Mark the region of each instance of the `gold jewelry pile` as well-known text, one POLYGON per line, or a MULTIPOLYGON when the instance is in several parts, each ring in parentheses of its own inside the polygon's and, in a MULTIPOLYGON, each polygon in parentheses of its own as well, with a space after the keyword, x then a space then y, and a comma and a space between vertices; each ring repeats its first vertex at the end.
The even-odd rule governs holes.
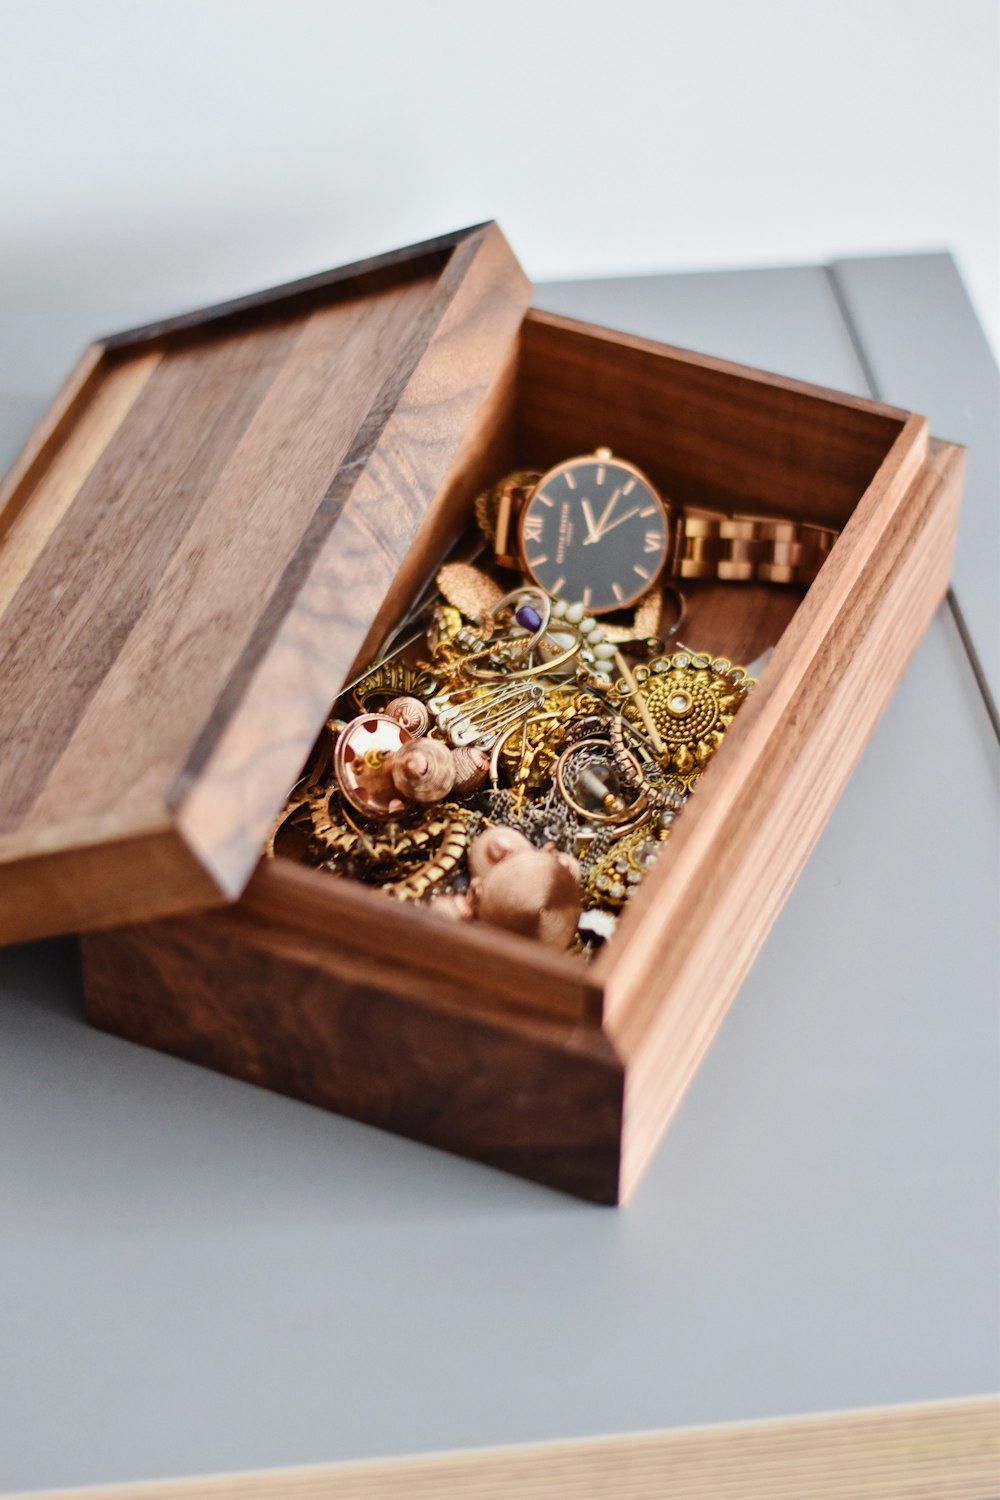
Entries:
POLYGON ((435 596, 423 613, 427 628, 375 664, 344 692, 274 830, 268 850, 377 887, 394 900, 425 903, 452 919, 483 921, 589 955, 608 938, 622 909, 641 882, 753 682, 743 667, 680 647, 667 655, 658 637, 660 596, 644 600, 631 623, 611 625, 586 615, 582 604, 553 599, 531 584, 505 594, 489 575, 466 563, 449 563, 437 575, 435 596))

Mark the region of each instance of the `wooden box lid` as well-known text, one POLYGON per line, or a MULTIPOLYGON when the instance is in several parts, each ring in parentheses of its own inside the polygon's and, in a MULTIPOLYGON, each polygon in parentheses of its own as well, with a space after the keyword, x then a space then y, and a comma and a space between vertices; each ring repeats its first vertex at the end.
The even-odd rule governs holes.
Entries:
POLYGON ((471 421, 499 375, 532 291, 498 228, 489 223, 228 304, 109 338, 90 349, 0 489, 0 943, 201 908, 237 897, 251 874, 273 820, 358 652, 471 421))

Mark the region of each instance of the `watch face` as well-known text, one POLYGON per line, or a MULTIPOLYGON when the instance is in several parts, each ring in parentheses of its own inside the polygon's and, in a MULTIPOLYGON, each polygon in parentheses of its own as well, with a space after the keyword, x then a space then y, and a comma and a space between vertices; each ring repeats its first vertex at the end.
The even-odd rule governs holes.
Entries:
POLYGON ((630 606, 653 586, 666 559, 668 527, 666 509, 647 479, 634 466, 612 457, 598 455, 571 459, 550 470, 542 478, 520 516, 520 551, 526 570, 534 582, 555 598, 582 602, 589 613, 596 614, 630 606))

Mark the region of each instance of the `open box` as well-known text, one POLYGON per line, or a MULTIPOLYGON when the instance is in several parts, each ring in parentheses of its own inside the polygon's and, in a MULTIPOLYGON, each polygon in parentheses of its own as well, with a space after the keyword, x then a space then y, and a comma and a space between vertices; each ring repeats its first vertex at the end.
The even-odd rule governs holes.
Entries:
POLYGON ((0 940, 82 932, 87 1013, 95 1024, 194 1061, 605 1203, 632 1190, 947 584, 963 465, 962 449, 929 438, 923 417, 525 308, 531 291, 497 228, 487 225, 314 279, 104 341, 87 355, 0 492, 0 940), (808 593, 770 585, 702 584, 692 591, 686 643, 746 662, 772 644, 774 655, 608 945, 591 965, 490 928, 446 925, 433 911, 391 903, 376 890, 260 854, 273 819, 342 683, 367 660, 460 531, 477 490, 518 463, 540 468, 602 443, 636 463, 679 504, 811 519, 845 529, 808 593))

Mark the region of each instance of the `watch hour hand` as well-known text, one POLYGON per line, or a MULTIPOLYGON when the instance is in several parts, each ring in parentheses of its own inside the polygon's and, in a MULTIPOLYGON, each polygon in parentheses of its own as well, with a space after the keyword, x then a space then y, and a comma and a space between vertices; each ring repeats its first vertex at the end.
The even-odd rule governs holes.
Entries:
POLYGON ((594 523, 589 504, 585 504, 584 509, 589 528, 588 535, 585 539, 584 544, 598 542, 606 531, 608 519, 621 493, 620 487, 613 492, 613 493, 604 507, 598 521, 594 523))
POLYGON ((593 512, 588 499, 584 498, 581 503, 587 527, 587 535, 584 541, 584 545, 591 543, 599 539, 600 532, 598 524, 594 519, 593 512))

